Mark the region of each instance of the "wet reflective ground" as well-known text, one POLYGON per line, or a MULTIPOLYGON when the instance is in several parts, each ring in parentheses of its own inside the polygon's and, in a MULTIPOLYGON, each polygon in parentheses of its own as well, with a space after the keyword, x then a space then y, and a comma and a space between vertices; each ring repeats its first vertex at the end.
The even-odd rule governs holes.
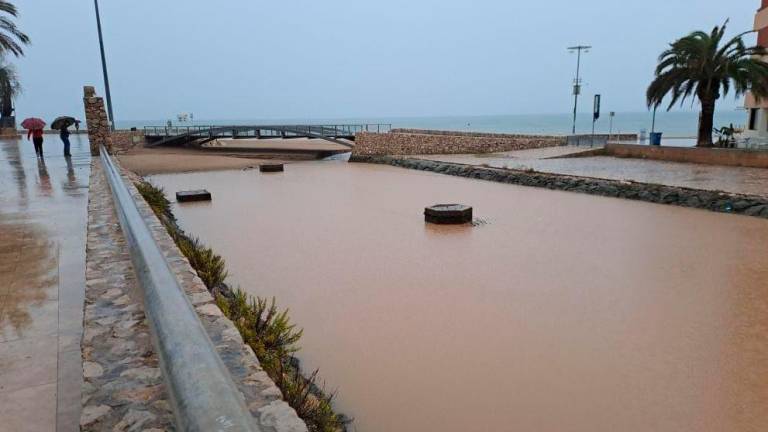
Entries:
MULTIPOLYGON (((610 157, 605 156, 555 159, 542 159, 542 157, 555 157, 561 154, 539 153, 542 149, 538 150, 480 155, 444 155, 422 156, 426 159, 477 165, 485 164, 494 167, 516 169, 532 169, 543 172, 621 180, 627 180, 676 186, 750 194, 768 195, 768 169, 739 167, 720 166, 610 157)), ((555 148, 563 149, 568 147, 555 148)))
POLYGON ((176 206, 182 225, 226 256, 234 283, 257 295, 275 297, 305 331, 301 356, 307 369, 318 367, 330 386, 338 389, 340 410, 354 416, 359 431, 573 431, 596 432, 763 431, 768 421, 768 224, 760 219, 579 194, 520 187, 390 167, 336 162, 287 164, 285 174, 261 174, 253 170, 154 176, 170 195, 179 190, 205 188, 213 192, 213 202, 176 206), (423 207, 440 202, 469 203, 484 225, 457 227, 424 225, 423 207))
POLYGON ((73 431, 79 429, 80 391, 82 377, 80 345, 85 271, 84 257, 90 158, 87 137, 72 134, 72 158, 64 159, 61 143, 56 135, 45 135, 45 157, 42 161, 36 158, 32 143, 25 140, 0 140, 0 426, 1 430, 48 431, 73 431))

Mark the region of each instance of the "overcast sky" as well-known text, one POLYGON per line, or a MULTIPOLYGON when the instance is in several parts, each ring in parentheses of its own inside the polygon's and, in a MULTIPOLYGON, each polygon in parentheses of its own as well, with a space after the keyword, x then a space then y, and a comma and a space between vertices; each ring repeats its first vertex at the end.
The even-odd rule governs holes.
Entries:
MULTIPOLYGON (((697 29, 709 30, 729 17, 731 33, 750 30, 759 0, 367 0, 221 0, 101 0, 101 10, 116 120, 167 119, 180 112, 194 112, 198 119, 309 118, 558 113, 571 110, 571 84, 577 59, 564 48, 581 43, 594 45, 594 50, 583 58, 584 95, 603 94, 603 110, 644 111, 644 91, 651 78, 656 58, 671 40, 697 29)), ((16 0, 21 16, 18 23, 34 43, 17 63, 25 91, 17 103, 20 116, 37 115, 49 118, 62 114, 82 115, 82 85, 93 84, 104 95, 92 0, 16 0)), ((730 96, 719 108, 734 109, 738 103, 730 96)), ((589 112, 588 101, 581 108, 589 112)))

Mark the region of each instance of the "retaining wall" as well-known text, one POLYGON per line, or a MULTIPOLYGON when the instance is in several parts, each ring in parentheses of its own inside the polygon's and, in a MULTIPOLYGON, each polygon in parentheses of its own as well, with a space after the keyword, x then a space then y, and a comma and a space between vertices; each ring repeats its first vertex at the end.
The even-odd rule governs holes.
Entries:
POLYGON ((711 148, 693 148, 620 144, 607 144, 604 149, 603 154, 610 156, 632 158, 641 158, 667 161, 695 163, 714 165, 737 166, 763 168, 768 168, 768 151, 737 149, 711 148))
POLYGON ((129 131, 131 130, 116 130, 111 133, 112 139, 113 151, 117 154, 123 153, 137 146, 143 146, 146 142, 145 135, 143 130, 129 131))
POLYGON ((490 153, 565 145, 565 136, 510 135, 500 134, 473 134, 445 131, 418 131, 423 133, 403 132, 408 130, 401 129, 388 133, 359 133, 355 135, 355 146, 352 151, 352 155, 397 155, 452 154, 467 154, 490 153))
MULTIPOLYGON (((111 193, 98 159, 93 159, 90 195, 86 285, 86 301, 83 344, 84 367, 83 410, 80 428, 85 431, 120 430, 149 430, 151 426, 163 430, 172 429, 170 405, 154 348, 150 342, 149 332, 133 270, 115 211, 111 193)), ((205 286, 132 183, 140 177, 121 169, 123 179, 171 269, 186 293, 213 344, 260 428, 263 432, 307 432, 307 427, 290 406, 282 400, 282 394, 262 368, 252 349, 246 345, 234 324, 223 315, 205 286)))
POLYGON ((518 185, 577 192, 596 195, 703 209, 719 212, 740 214, 768 219, 768 198, 759 196, 747 195, 644 183, 572 176, 556 174, 481 167, 477 166, 428 160, 385 156, 353 156, 349 161, 383 164, 406 168, 477 179, 518 185))

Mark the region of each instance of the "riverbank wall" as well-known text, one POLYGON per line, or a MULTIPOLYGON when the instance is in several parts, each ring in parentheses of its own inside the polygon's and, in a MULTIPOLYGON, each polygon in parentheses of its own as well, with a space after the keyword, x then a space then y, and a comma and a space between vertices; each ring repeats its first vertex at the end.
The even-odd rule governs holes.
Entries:
POLYGON ((476 179, 517 185, 583 193, 602 196, 628 199, 660 204, 672 205, 702 209, 718 212, 731 213, 764 218, 768 219, 768 198, 756 196, 635 182, 572 176, 557 174, 505 169, 400 157, 384 156, 353 156, 349 162, 382 164, 405 168, 476 179))
MULTIPOLYGON (((355 135, 355 146, 352 151, 353 155, 367 156, 402 155, 459 154, 477 154, 502 152, 568 145, 570 139, 566 136, 550 135, 513 134, 416 129, 396 128, 387 133, 373 133, 363 132, 355 135)), ((611 139, 628 140, 637 140, 637 135, 626 134, 622 135, 612 135, 611 139)), ((609 135, 594 135, 595 140, 608 141, 609 135)))
POLYGON ((655 146, 627 144, 607 144, 601 151, 602 155, 627 158, 640 158, 674 162, 695 163, 711 165, 732 166, 763 168, 768 168, 768 151, 737 149, 715 148, 679 147, 655 146))
POLYGON ((474 133, 404 129, 395 129, 388 133, 359 133, 355 135, 355 145, 352 151, 353 155, 367 156, 376 155, 460 154, 469 154, 490 153, 566 145, 566 138, 561 136, 496 134, 474 133))
MULTIPOLYGON (((80 430, 89 431, 172 426, 172 416, 168 390, 165 386, 156 350, 151 342, 150 332, 127 245, 119 224, 110 189, 99 160, 92 161, 91 185, 89 193, 89 218, 86 260, 86 303, 82 346, 84 366, 83 409, 80 430)), ((282 400, 282 393, 261 367, 253 351, 246 345, 234 324, 226 318, 203 283, 133 184, 140 177, 121 169, 123 179, 162 253, 195 310, 203 326, 261 430, 275 432, 302 432, 308 430, 292 408, 282 400)))

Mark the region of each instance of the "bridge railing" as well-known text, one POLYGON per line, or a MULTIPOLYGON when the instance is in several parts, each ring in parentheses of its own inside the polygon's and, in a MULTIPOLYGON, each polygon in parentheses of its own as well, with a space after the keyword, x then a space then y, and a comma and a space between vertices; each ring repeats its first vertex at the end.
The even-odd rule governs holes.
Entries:
POLYGON ((240 131, 244 132, 257 129, 268 131, 284 131, 289 130, 309 134, 317 134, 325 136, 352 136, 356 133, 364 132, 379 133, 389 132, 392 128, 391 124, 377 123, 373 124, 317 124, 295 125, 208 125, 186 126, 144 126, 144 132, 146 136, 163 137, 170 137, 184 135, 217 136, 223 136, 236 133, 240 131))

